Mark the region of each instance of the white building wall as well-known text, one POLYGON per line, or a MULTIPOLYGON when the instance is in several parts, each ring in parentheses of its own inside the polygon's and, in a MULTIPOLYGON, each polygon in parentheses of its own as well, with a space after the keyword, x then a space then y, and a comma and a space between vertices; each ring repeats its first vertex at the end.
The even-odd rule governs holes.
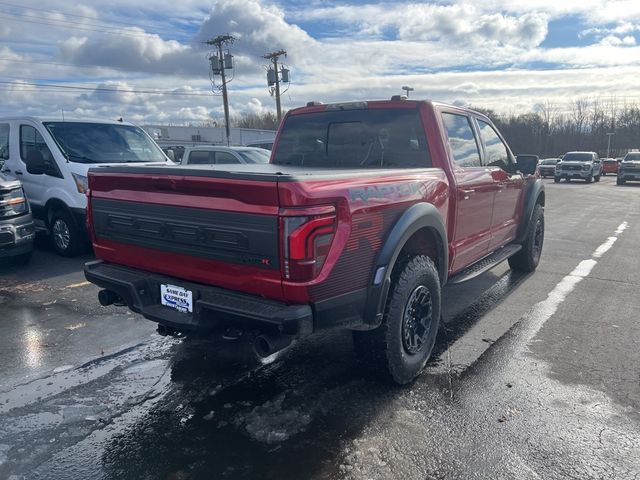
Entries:
MULTIPOLYGON (((222 127, 200 127, 178 126, 152 125, 143 125, 142 128, 146 130, 160 145, 190 145, 196 143, 218 144, 225 145, 226 141, 225 129, 222 127), (199 137, 199 141, 193 139, 199 137)), ((230 128, 230 137, 231 145, 246 145, 250 143, 269 141, 274 141, 276 132, 272 130, 266 130, 239 128, 230 128)))

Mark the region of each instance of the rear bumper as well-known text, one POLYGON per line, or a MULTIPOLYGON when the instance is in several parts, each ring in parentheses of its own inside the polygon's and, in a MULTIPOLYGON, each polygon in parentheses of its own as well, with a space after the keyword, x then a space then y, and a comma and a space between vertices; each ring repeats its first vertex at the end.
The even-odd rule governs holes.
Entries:
POLYGON ((313 314, 310 305, 288 305, 284 303, 201 284, 185 281, 171 277, 98 261, 85 263, 85 277, 91 282, 118 295, 130 309, 159 324, 185 331, 215 331, 230 327, 246 329, 254 329, 296 336, 303 336, 313 332, 313 314), (177 285, 193 292, 193 313, 183 313, 160 304, 160 284, 177 285))

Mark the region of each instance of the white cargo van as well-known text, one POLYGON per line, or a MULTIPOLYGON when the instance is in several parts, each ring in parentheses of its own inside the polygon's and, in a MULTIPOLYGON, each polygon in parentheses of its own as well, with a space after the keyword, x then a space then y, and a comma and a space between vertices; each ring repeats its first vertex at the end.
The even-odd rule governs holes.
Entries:
POLYGON ((89 168, 124 163, 147 164, 172 163, 145 131, 128 122, 93 120, 66 120, 25 117, 0 118, 0 136, 1 172, 21 181, 30 204, 37 227, 49 231, 55 250, 62 256, 71 256, 81 252, 87 241, 85 225, 87 174, 89 168))

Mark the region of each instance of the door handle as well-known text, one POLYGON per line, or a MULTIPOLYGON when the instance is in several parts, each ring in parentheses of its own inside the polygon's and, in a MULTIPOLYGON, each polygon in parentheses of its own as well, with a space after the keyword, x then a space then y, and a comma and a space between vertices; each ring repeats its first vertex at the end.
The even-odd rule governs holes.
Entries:
POLYGON ((17 169, 14 173, 18 175, 23 175, 23 172, 18 170, 17 169))
POLYGON ((463 198, 464 200, 468 200, 469 199, 471 194, 475 193, 475 189, 462 189, 461 192, 463 194, 463 198))

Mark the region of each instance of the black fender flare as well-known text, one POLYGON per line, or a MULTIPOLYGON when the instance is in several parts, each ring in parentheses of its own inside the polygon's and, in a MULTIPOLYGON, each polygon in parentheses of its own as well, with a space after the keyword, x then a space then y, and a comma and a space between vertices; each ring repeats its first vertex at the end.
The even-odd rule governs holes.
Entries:
POLYGON ((545 188, 542 180, 538 178, 529 187, 525 195, 522 220, 518 228, 515 243, 522 243, 525 241, 529 224, 533 214, 536 204, 540 203, 544 206, 545 202, 545 188), (542 196, 542 202, 538 201, 542 196))
POLYGON ((437 208, 431 204, 422 202, 413 205, 406 210, 396 222, 387 236, 385 241, 377 256, 367 291, 367 298, 364 315, 365 324, 371 327, 376 327, 381 323, 387 297, 391 283, 391 274, 401 251, 413 234, 424 228, 430 228, 436 237, 438 257, 437 262, 440 277, 441 285, 445 284, 447 280, 449 255, 448 250, 447 230, 441 215, 437 208))

